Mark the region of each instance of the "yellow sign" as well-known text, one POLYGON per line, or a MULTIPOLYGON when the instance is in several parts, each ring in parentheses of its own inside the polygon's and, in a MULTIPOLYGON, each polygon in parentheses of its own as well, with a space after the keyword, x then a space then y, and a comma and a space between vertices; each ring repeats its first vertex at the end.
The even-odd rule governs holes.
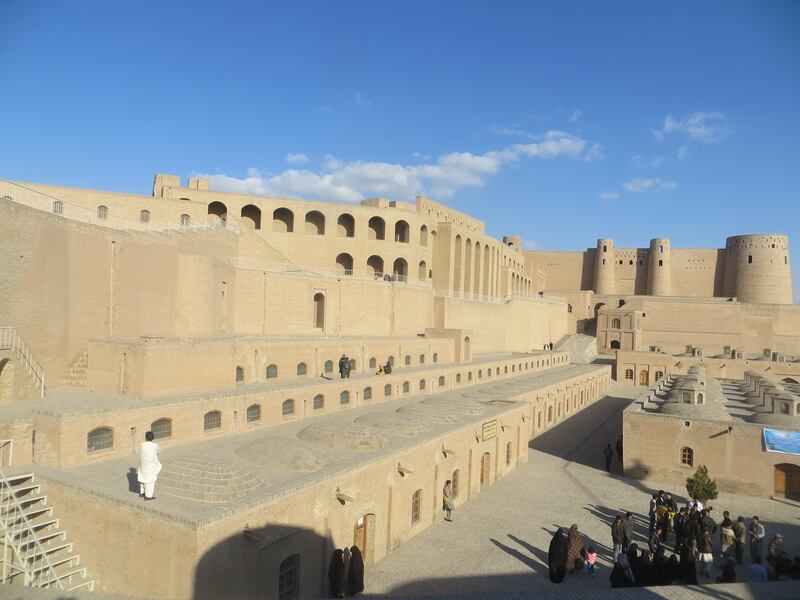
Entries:
POLYGON ((494 420, 487 422, 482 425, 482 440, 485 441, 496 437, 497 431, 497 420, 494 420))

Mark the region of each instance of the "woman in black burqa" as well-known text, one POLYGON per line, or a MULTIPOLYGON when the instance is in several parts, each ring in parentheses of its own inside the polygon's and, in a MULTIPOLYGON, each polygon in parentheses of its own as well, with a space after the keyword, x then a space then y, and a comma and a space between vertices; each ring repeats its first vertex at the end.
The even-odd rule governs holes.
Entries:
POLYGON ((364 590, 364 565, 362 553, 358 547, 354 545, 350 549, 351 556, 349 565, 348 582, 348 594, 352 596, 361 592, 364 590))
POLYGON ((335 550, 330 564, 328 573, 330 590, 331 597, 338 598, 343 598, 344 594, 344 571, 343 550, 339 549, 335 550))
POLYGON ((549 577, 552 583, 562 583, 566 574, 567 542, 567 536, 561 527, 554 534, 551 540, 548 553, 548 558, 549 577))

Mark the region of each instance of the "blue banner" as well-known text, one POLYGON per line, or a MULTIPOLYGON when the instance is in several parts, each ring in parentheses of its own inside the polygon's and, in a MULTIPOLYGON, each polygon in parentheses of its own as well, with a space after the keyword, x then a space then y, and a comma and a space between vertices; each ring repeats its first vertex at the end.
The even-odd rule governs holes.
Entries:
POLYGON ((764 429, 763 432, 765 445, 768 452, 776 452, 796 455, 800 455, 800 432, 795 432, 781 431, 769 429, 764 429))

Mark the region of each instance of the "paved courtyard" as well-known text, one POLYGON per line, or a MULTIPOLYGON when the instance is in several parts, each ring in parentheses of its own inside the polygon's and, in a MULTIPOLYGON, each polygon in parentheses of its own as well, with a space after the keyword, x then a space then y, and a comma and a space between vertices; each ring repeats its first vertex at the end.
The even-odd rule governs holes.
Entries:
MULTIPOLYGON (((653 485, 622 478, 615 458, 611 474, 603 470, 602 449, 606 443, 614 444, 621 430, 622 410, 640 389, 613 383, 610 395, 533 441, 528 463, 475 497, 456 511, 454 523, 441 522, 425 530, 366 572, 366 593, 402 595, 450 594, 554 590, 547 574, 547 549, 554 530, 577 523, 587 546, 593 545, 599 552, 599 571, 593 580, 584 573, 568 576, 558 589, 579 591, 608 588, 610 568, 610 524, 615 514, 629 510, 636 515, 637 543, 646 544, 648 499, 653 485)), ((713 503, 718 521, 724 509, 747 517, 757 513, 765 524, 768 536, 778 532, 786 537, 784 544, 791 555, 800 554, 800 511, 797 507, 772 500, 721 494, 713 503)), ((685 489, 673 489, 673 494, 685 502, 685 489)), ((743 565, 740 569, 739 580, 745 580, 743 565)))

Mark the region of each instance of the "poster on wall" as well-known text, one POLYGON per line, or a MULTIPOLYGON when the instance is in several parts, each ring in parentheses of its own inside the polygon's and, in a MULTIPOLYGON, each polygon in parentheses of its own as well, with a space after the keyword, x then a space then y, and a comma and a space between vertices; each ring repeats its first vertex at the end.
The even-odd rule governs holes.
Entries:
POLYGON ((763 432, 765 447, 768 452, 776 452, 796 455, 800 455, 800 432, 793 432, 768 429, 764 429, 763 432))

